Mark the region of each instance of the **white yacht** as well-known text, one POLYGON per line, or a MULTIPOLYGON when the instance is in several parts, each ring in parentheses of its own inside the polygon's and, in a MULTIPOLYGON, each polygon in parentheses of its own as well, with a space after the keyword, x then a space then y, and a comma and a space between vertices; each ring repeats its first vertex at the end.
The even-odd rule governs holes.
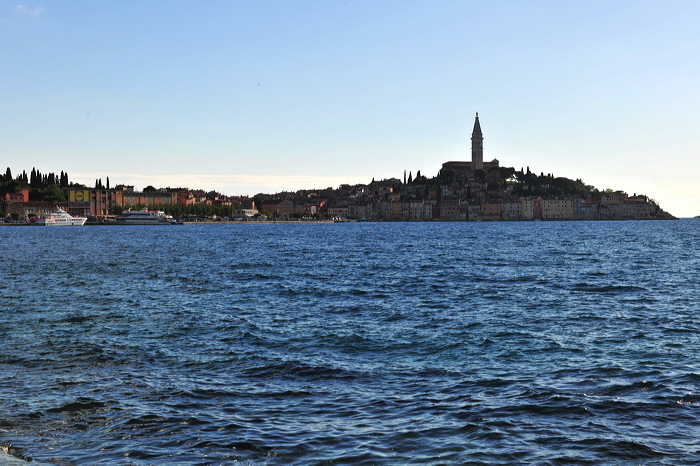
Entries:
POLYGON ((53 226, 58 226, 62 225, 71 226, 83 226, 88 219, 85 217, 73 217, 65 211, 57 207, 57 212, 47 213, 42 216, 42 217, 30 219, 30 225, 53 226))
POLYGON ((175 219, 171 216, 162 211, 152 211, 145 209, 138 211, 128 209, 122 212, 122 214, 116 218, 116 222, 120 224, 145 225, 167 225, 176 223, 175 219))

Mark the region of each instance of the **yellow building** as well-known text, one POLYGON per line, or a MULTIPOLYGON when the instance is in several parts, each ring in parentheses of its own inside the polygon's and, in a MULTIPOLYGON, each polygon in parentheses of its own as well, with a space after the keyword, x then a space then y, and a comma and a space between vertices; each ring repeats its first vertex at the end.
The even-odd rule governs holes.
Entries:
POLYGON ((123 206, 123 194, 122 190, 112 189, 81 188, 83 189, 68 189, 69 213, 74 215, 89 216, 103 216, 110 215, 114 207, 123 206))
POLYGON ((541 201, 542 219, 547 220, 556 220, 554 219, 566 220, 574 218, 574 201, 570 199, 547 199, 541 201))

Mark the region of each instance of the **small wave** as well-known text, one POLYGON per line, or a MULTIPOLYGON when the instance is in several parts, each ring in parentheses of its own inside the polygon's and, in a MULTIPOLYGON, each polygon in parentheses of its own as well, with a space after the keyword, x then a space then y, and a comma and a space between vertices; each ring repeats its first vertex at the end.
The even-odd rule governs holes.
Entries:
POLYGON ((82 324, 95 318, 91 315, 69 315, 59 321, 63 323, 74 324, 82 324))
POLYGON ((123 453, 123 456, 127 458, 138 460, 147 460, 161 457, 161 455, 157 453, 149 453, 145 451, 131 451, 123 453))
POLYGON ((295 377, 315 379, 353 379, 358 376, 352 372, 343 369, 323 366, 312 365, 297 361, 290 361, 288 362, 272 363, 261 366, 244 368, 241 372, 247 376, 266 378, 273 377, 273 378, 288 377, 295 377))
POLYGON ((80 397, 76 401, 67 403, 61 406, 47 409, 46 411, 50 413, 70 413, 88 410, 93 410, 107 407, 105 403, 95 400, 88 398, 80 397))
POLYGON ((606 438, 590 438, 576 442, 586 447, 587 450, 597 451, 607 457, 616 457, 622 459, 634 460, 651 459, 657 458, 665 456, 664 453, 655 450, 647 445, 635 441, 623 440, 612 441, 606 438))
POLYGON ((32 458, 23 454, 21 449, 15 447, 11 444, 0 444, 0 453, 8 454, 10 458, 3 459, 0 455, 0 461, 3 464, 12 464, 12 458, 25 462, 31 462, 32 458))
POLYGON ((570 289, 573 291, 585 292, 594 293, 620 293, 629 292, 646 291, 646 289, 641 287, 630 285, 607 285, 601 286, 593 285, 585 283, 580 283, 575 285, 570 289))

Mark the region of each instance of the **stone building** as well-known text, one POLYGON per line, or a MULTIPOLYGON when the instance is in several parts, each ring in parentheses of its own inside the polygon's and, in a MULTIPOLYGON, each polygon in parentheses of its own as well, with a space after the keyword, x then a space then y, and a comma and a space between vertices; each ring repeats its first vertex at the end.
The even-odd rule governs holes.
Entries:
POLYGON ((475 118, 471 139, 471 151, 472 157, 471 161, 449 161, 442 164, 441 174, 452 172, 457 179, 465 179, 473 176, 476 171, 482 169, 487 172, 493 168, 499 168, 499 162, 496 158, 490 162, 483 162, 483 135, 480 125, 478 113, 475 118))

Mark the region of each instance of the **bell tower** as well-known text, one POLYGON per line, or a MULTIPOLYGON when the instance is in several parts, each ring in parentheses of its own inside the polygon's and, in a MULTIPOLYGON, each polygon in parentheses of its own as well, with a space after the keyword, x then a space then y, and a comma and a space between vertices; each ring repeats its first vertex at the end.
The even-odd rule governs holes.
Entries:
POLYGON ((471 139, 472 147, 472 162, 471 164, 472 172, 473 174, 476 170, 483 169, 483 137, 479 121, 479 116, 477 111, 471 139))

